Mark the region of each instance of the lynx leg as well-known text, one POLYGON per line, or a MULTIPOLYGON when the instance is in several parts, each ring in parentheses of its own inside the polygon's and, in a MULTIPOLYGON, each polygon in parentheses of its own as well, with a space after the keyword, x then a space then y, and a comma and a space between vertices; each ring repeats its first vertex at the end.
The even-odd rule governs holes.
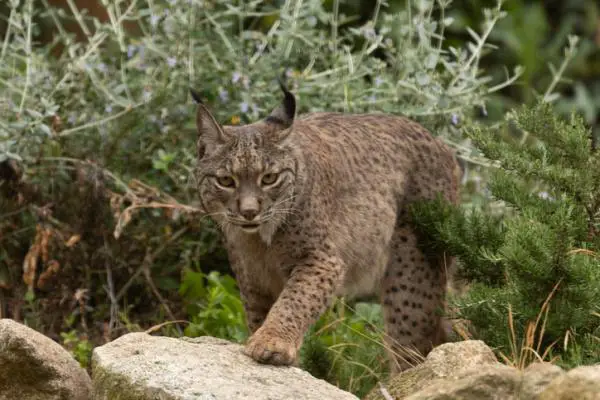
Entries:
POLYGON ((244 308, 246 315, 246 319, 249 332, 251 335, 262 325, 275 301, 271 296, 261 293, 257 290, 251 287, 239 285, 240 287, 240 292, 244 308))
POLYGON ((314 322, 328 306, 343 278, 343 265, 336 257, 321 253, 308 258, 295 266, 281 294, 269 312, 265 321, 259 329, 251 336, 246 344, 245 353, 259 362, 277 365, 289 365, 296 362, 297 352, 301 346, 303 337, 310 324, 314 322))
POLYGON ((240 291, 240 295, 246 315, 246 321, 250 336, 262 325, 268 314, 276 299, 273 295, 269 293, 247 274, 239 260, 241 257, 234 251, 230 249, 229 254, 230 263, 233 271, 240 291))
POLYGON ((391 245, 390 257, 385 275, 382 281, 381 298, 386 330, 386 340, 392 363, 392 371, 396 372, 414 366, 434 347, 446 341, 446 337, 442 317, 445 306, 446 280, 446 272, 443 257, 426 256, 417 246, 417 238, 409 228, 398 228, 394 234, 391 245))

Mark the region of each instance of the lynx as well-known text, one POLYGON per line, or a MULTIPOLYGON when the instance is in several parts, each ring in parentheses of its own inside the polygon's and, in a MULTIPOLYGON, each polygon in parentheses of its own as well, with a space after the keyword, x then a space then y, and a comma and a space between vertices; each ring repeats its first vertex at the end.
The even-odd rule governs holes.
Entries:
POLYGON ((441 195, 450 202, 458 202, 458 166, 454 153, 419 124, 403 117, 381 114, 310 113, 296 117, 296 97, 280 82, 283 95, 282 104, 263 120, 242 126, 221 126, 192 89, 192 96, 197 104, 198 162, 196 176, 202 209, 220 226, 232 269, 238 282, 251 335, 243 351, 258 362, 279 365, 294 364, 305 332, 328 307, 334 296, 359 297, 378 295, 383 307, 387 345, 394 372, 412 366, 406 348, 424 356, 435 346, 447 340, 441 314, 445 306, 447 268, 453 261, 442 252, 423 249, 411 224, 407 207, 413 202, 441 195))

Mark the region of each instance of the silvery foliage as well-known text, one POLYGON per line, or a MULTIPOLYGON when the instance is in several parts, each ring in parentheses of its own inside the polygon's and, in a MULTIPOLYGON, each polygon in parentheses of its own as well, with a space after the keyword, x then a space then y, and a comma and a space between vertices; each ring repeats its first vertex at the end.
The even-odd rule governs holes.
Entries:
MULTIPOLYGON (((472 39, 464 48, 444 48, 444 29, 454 22, 443 13, 452 6, 449 0, 413 0, 404 12, 388 13, 385 1, 377 2, 374 18, 359 28, 339 29, 350 17, 339 13, 339 1, 334 1, 334 11, 325 11, 321 0, 285 0, 278 10, 257 0, 235 5, 228 1, 174 0, 147 3, 112 0, 104 0, 110 19, 105 24, 94 20, 95 30, 84 25, 85 39, 77 42, 65 32, 59 17, 68 12, 51 8, 33 7, 33 0, 11 0, 8 29, 0 52, 0 160, 8 158, 30 161, 38 154, 40 145, 60 143, 61 154, 74 157, 104 145, 117 137, 149 134, 149 127, 163 135, 190 126, 194 109, 186 94, 189 85, 201 90, 220 121, 248 121, 264 115, 280 98, 274 78, 285 71, 288 84, 298 97, 299 111, 390 112, 422 120, 451 142, 459 136, 457 126, 478 107, 485 109, 486 95, 512 83, 521 72, 517 69, 502 82, 491 87, 490 80, 479 68, 479 61, 490 48, 486 41, 497 21, 504 16, 500 2, 496 8, 483 10, 485 21, 478 31, 468 29, 472 39), (34 14, 39 14, 54 23, 61 33, 55 42, 66 46, 59 60, 49 57, 48 48, 35 47, 32 41, 34 14), (272 24, 261 30, 244 30, 242 24, 246 17, 271 17, 272 24), (142 31, 140 36, 128 35, 123 26, 124 21, 138 21, 142 31)), ((189 149, 176 149, 182 163, 191 164, 194 155, 189 149)), ((80 23, 87 17, 74 7, 70 16, 80 23)))

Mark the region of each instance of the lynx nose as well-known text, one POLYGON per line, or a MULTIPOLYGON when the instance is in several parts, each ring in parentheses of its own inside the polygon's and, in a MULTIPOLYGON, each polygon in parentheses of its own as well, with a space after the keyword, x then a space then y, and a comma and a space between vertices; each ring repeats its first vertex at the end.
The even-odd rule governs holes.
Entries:
POLYGON ((258 209, 249 209, 241 211, 242 216, 247 220, 251 221, 252 220, 258 215, 259 211, 258 209))
POLYGON ((239 209, 240 213, 246 220, 251 221, 258 215, 260 211, 260 207, 258 199, 255 197, 242 197, 239 202, 239 209))

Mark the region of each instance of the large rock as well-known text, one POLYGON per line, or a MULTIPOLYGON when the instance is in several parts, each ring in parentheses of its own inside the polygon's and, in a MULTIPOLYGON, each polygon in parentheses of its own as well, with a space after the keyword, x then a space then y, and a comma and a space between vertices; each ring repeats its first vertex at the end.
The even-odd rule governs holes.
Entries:
POLYGON ((473 400, 517 400, 515 394, 519 389, 521 380, 519 371, 506 365, 498 364, 494 365, 483 366, 465 371, 449 379, 438 379, 429 383, 427 387, 409 396, 405 397, 406 400, 446 400, 450 399, 473 400))
MULTIPOLYGON (((407 397, 406 400, 446 400, 450 399, 473 400, 527 400, 542 399, 538 397, 548 384, 558 377, 564 375, 564 371, 560 367, 547 363, 533 363, 523 371, 499 363, 473 368, 463 368, 445 379, 438 379, 432 382, 425 388, 407 397)), ((568 398, 558 397, 552 400, 564 399, 568 398)), ((582 397, 573 397, 573 399, 585 399, 582 397)))
MULTIPOLYGON (((481 341, 473 340, 455 343, 447 343, 434 348, 427 357, 425 362, 414 367, 394 377, 384 386, 394 399, 402 399, 432 384, 432 380, 455 377, 466 371, 492 365, 499 364, 492 350, 481 341)), ((385 396, 378 386, 364 400, 384 400, 385 396)))
POLYGON ((0 400, 13 400, 17 399, 38 400, 88 400, 91 396, 91 381, 86 372, 73 357, 56 342, 32 329, 9 319, 0 319, 0 400))
POLYGON ((396 400, 493 400, 600 400, 600 365, 579 367, 565 373, 560 367, 547 363, 533 363, 522 371, 497 362, 491 350, 481 341, 465 341, 455 343, 448 343, 435 348, 420 365, 394 376, 388 383, 372 390, 365 400, 384 400, 390 397, 396 400))
POLYGON ((553 380, 550 383, 539 395, 539 400, 595 400, 600 399, 600 364, 593 366, 582 366, 573 369, 553 380))
POLYGON ((550 363, 543 362, 536 362, 529 365, 523 372, 521 385, 519 394, 522 399, 537 399, 541 392, 543 392, 550 383, 566 373, 559 367, 550 363))
POLYGON ((242 400, 246 399, 259 400, 358 400, 355 396, 342 390, 295 367, 277 367, 258 364, 242 353, 242 346, 210 337, 180 339, 154 336, 143 333, 130 333, 94 350, 92 364, 94 398, 100 400, 141 400, 145 399, 178 400, 242 400))

